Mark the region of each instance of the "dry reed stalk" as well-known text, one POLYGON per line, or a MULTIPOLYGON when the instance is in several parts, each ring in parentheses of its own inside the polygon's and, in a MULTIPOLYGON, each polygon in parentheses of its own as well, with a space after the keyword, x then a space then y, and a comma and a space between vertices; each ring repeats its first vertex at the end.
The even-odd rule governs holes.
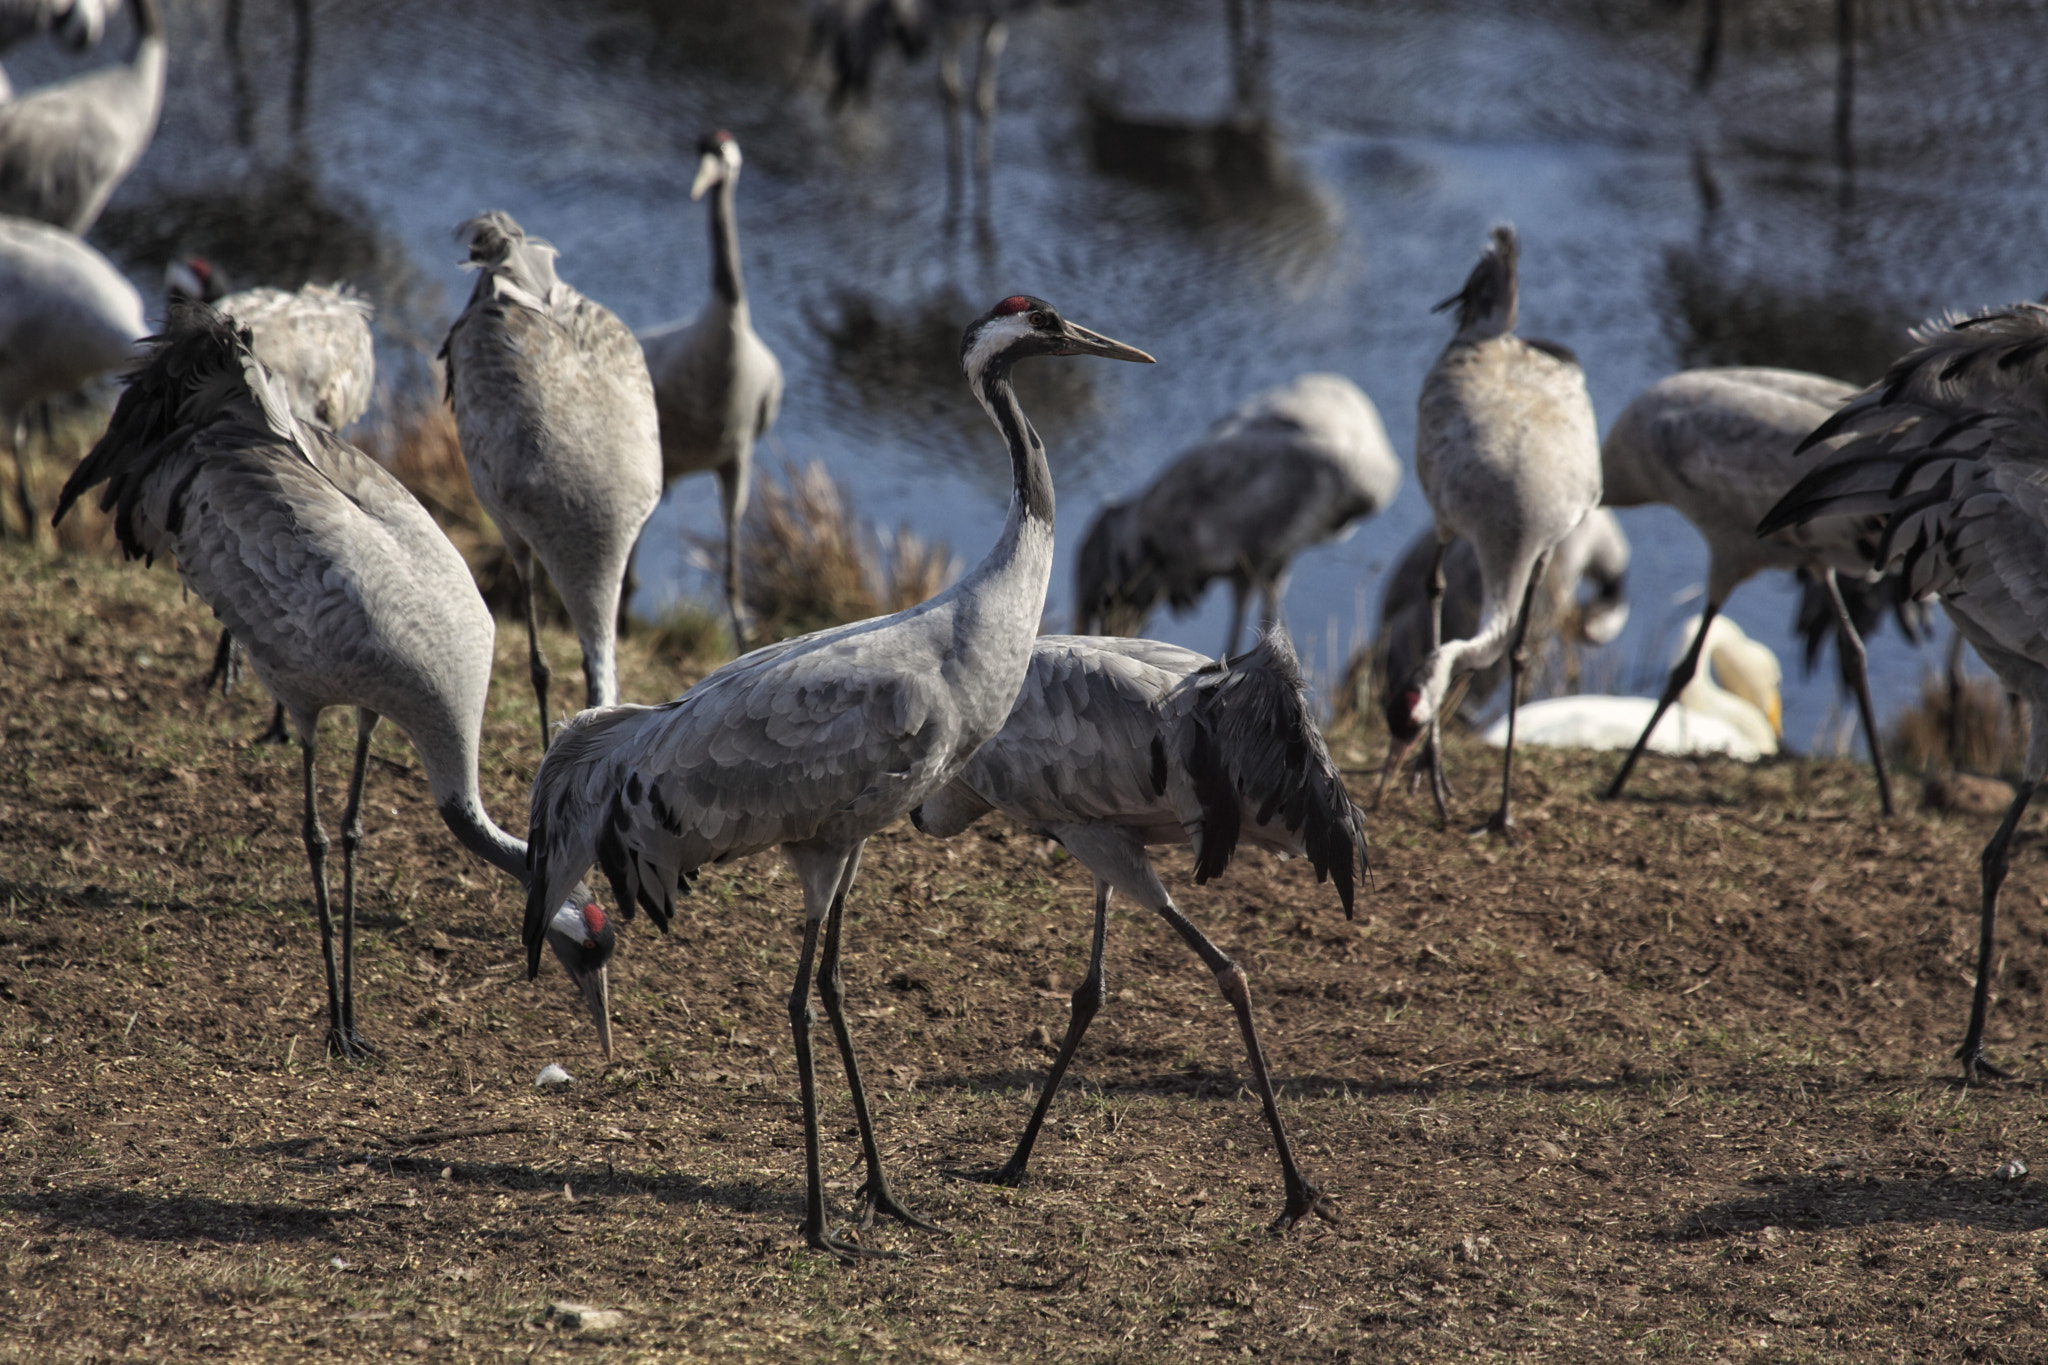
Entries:
POLYGON ((2027 739, 2027 719, 2023 709, 2012 706, 2004 689, 1994 678, 1962 677, 1954 687, 1949 678, 1931 673, 1923 678, 1919 705, 1901 713, 1891 730, 1886 749, 1898 766, 1924 772, 1952 769, 1967 772, 2016 776, 2027 739))
POLYGON ((763 639, 778 639, 897 611, 927 599, 959 577, 960 564, 943 542, 929 542, 900 526, 885 541, 855 510, 824 464, 816 461, 800 468, 785 464, 781 480, 763 479, 747 514, 741 553, 747 603, 763 639))

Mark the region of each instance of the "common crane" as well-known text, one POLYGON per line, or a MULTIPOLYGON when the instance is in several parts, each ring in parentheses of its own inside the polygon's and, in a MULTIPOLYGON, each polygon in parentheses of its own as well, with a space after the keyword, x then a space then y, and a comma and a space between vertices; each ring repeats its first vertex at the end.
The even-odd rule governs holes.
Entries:
MULTIPOLYGON (((477 776, 478 748, 492 660, 493 623, 461 557, 421 506, 380 464, 321 427, 293 417, 282 386, 262 369, 243 330, 200 304, 180 311, 122 395, 106 433, 65 485, 55 519, 97 483, 127 557, 172 556, 182 579, 247 649, 255 673, 289 713, 302 750, 303 827, 328 983, 331 1053, 355 1060, 367 1051, 356 1025, 353 996, 355 869, 369 740, 381 717, 393 719, 418 751, 437 810, 463 847, 526 884, 526 846, 494 824, 482 805, 477 776), (320 819, 315 778, 317 717, 332 704, 357 708, 356 746, 341 834, 343 877, 340 966, 337 971, 326 864, 329 842, 320 819)), ((612 941, 608 919, 583 886, 564 884, 543 923, 543 936, 561 958, 610 1052, 606 964, 612 941)))
MULTIPOLYGON (((1868 575, 1880 524, 1872 517, 1830 517, 1786 528, 1767 538, 1756 535, 1758 521, 1796 481, 1801 467, 1793 453, 1803 436, 1827 419, 1856 391, 1851 386, 1823 376, 1783 369, 1736 368, 1686 371, 1666 377, 1641 394, 1618 416, 1601 449, 1606 501, 1611 507, 1663 502, 1679 511, 1705 538, 1710 553, 1702 622, 1712 621, 1737 586, 1765 569, 1805 570, 1819 577, 1829 594, 1845 665, 1856 696, 1884 813, 1891 816, 1894 806, 1867 680, 1866 651, 1841 595, 1837 574, 1868 575)), ((1659 704, 1670 705, 1697 669, 1699 649, 1695 646, 1672 669, 1659 704)), ((1608 799, 1618 798, 1645 746, 1654 718, 1605 791, 1608 799)))
MULTIPOLYGON (((1445 810, 1439 735, 1441 708, 1455 676, 1485 667, 1509 651, 1509 717, 1519 707, 1531 604, 1555 548, 1601 500, 1601 474, 1596 426, 1583 372, 1569 349, 1516 337, 1518 241, 1512 227, 1501 225, 1462 289, 1436 306, 1457 309, 1457 331, 1425 379, 1418 408, 1416 472, 1434 511, 1440 548, 1430 582, 1432 652, 1400 685, 1382 787, 1426 729, 1430 733, 1432 784, 1440 814, 1445 810), (1459 535, 1471 542, 1478 557, 1483 592, 1480 622, 1471 637, 1441 643, 1442 547, 1459 535)), ((1512 720, 1504 750, 1501 804, 1485 828, 1511 838, 1511 783, 1514 749, 1512 720)))
POLYGON ((1015 489, 1002 534, 984 561, 949 589, 906 611, 768 645, 723 666, 672 703, 587 710, 566 725, 536 774, 530 807, 534 875, 526 923, 529 975, 538 969, 541 930, 568 886, 595 862, 610 879, 624 914, 641 905, 666 929, 676 899, 705 865, 781 847, 802 887, 807 919, 789 1008, 805 1132, 807 1191, 803 1235, 811 1247, 848 1257, 864 1251, 833 1236, 826 1225, 811 1029, 811 968, 846 1068, 866 1166, 866 1217, 878 1211, 915 1226, 930 1226, 898 1202, 884 1173, 844 1013, 840 969, 840 921, 866 839, 951 782, 979 746, 1001 728, 1023 684, 1047 586, 1053 551, 1053 490, 1044 445, 1022 411, 1010 379, 1013 364, 1037 355, 1090 355, 1149 363, 1147 354, 1066 321, 1048 302, 1019 294, 1004 299, 966 328, 960 351, 965 378, 1008 444, 1015 489))
POLYGON ((2030 725, 2022 778, 2004 818, 1983 852, 1979 950, 1969 1025, 1958 1053, 1967 1079, 2000 1072, 1982 1059, 1991 980, 1997 899, 2019 822, 2048 768, 2048 588, 2039 567, 2048 561, 2048 509, 2041 492, 2048 479, 2048 365, 2048 308, 2022 304, 1925 325, 1915 332, 1916 345, 1876 384, 1855 396, 1809 434, 1801 449, 1835 443, 1766 515, 1756 529, 1765 536, 1827 518, 1876 516, 1882 520, 1871 561, 1880 568, 1898 567, 1916 597, 1939 594, 1944 611, 2006 688, 2026 702, 2030 725))
POLYGON ((617 700, 615 649, 623 578, 635 541, 661 494, 661 456, 653 387, 639 345, 621 320, 556 277, 553 245, 527 236, 509 215, 494 210, 470 219, 457 230, 479 279, 441 349, 462 449, 478 499, 500 531, 525 592, 530 676, 537 699, 542 748, 550 742, 548 691, 551 674, 542 650, 538 621, 536 557, 556 587, 581 644, 587 706, 608 706, 617 700))
POLYGON ((138 162, 153 137, 162 103, 167 54, 160 0, 131 0, 137 23, 137 43, 130 60, 38 88, 0 106, 0 213, 30 217, 83 235, 98 217, 111 193, 138 162))
POLYGON ((1204 440, 1173 460, 1136 497, 1102 507, 1084 538, 1075 567, 1075 630, 1135 634, 1162 598, 1177 611, 1190 610, 1213 579, 1227 578, 1233 591, 1233 610, 1222 653, 1236 649, 1248 595, 1260 594, 1265 625, 1278 619, 1289 564, 1304 548, 1347 533, 1389 503, 1399 488, 1401 471, 1376 410, 1355 384, 1335 374, 1309 373, 1246 400, 1215 424, 1204 440))
POLYGON ((1236 1013, 1256 1090, 1274 1139, 1286 1193, 1280 1227, 1332 1212, 1322 1194, 1301 1176, 1285 1131, 1253 1020, 1246 973, 1173 904, 1146 853, 1147 844, 1188 843, 1193 851, 1198 885, 1223 872, 1241 841, 1310 861, 1319 881, 1329 875, 1348 918, 1352 913, 1355 871, 1369 868, 1362 820, 1311 716, 1307 692, 1284 628, 1275 626, 1246 654, 1217 663, 1184 648, 1143 639, 1050 636, 1037 639, 1023 688, 1002 730, 979 750, 954 780, 910 813, 919 830, 939 838, 957 834, 994 809, 1063 844, 1095 877, 1095 915, 1088 972, 1074 991, 1067 1034, 1013 1155, 991 1179, 1005 1185, 1022 1184, 1033 1145, 1083 1034, 1107 998, 1103 962, 1109 901, 1117 890, 1160 915, 1202 960, 1236 1013))
POLYGON ((24 426, 25 415, 40 401, 74 390, 92 378, 126 364, 148 332, 138 291, 106 257, 71 233, 32 219, 0 215, 0 431, 11 447, 24 538, 33 543, 40 519, 31 490, 31 467, 24 426))
POLYGON ((639 338, 653 382, 659 422, 663 480, 671 483, 689 474, 710 470, 717 475, 726 537, 725 592, 738 652, 749 646, 739 546, 755 446, 777 419, 783 391, 783 374, 775 355, 754 332, 742 277, 735 200, 742 160, 739 144, 721 129, 700 141, 698 169, 690 191, 694 200, 711 190, 712 296, 697 317, 641 333, 639 338))

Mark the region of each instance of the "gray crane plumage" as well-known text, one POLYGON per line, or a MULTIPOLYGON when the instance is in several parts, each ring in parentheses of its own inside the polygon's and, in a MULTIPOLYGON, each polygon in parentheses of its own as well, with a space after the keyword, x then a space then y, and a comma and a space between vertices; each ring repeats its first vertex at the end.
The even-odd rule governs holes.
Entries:
POLYGON ((1898 568, 1915 597, 1939 594, 1944 611, 2008 690, 2026 702, 2031 726, 2022 777, 2006 815, 1983 853, 1979 952, 1970 1021, 1959 1055, 1968 1078, 1992 1069, 1982 1058, 1993 958, 1997 898, 2019 821, 2048 770, 2048 365, 2048 308, 2024 304, 1924 326, 1915 333, 1916 346, 1881 381, 1857 395, 1811 432, 1803 448, 1835 443, 1763 518, 1757 530, 1766 536, 1827 518, 1876 517, 1882 520, 1871 562, 1882 568, 1898 568))
POLYGON ((1401 469, 1372 401, 1346 378, 1311 372, 1246 400, 1216 423, 1202 441, 1168 463, 1139 495, 1101 508, 1085 536, 1075 564, 1075 628, 1083 632, 1135 633, 1162 599, 1178 612, 1190 609, 1217 577, 1230 581, 1234 607, 1223 653, 1236 649, 1247 597, 1255 590, 1261 597, 1265 625, 1277 620, 1289 565, 1303 549, 1344 534, 1391 502, 1401 483, 1401 469))
POLYGON ((1312 718, 1307 691, 1284 628, 1275 626, 1252 651, 1220 663, 1160 641, 1050 635, 1036 640, 1024 685, 1001 731, 979 749, 956 778, 911 813, 919 829, 938 838, 957 834, 994 809, 1063 844, 1095 877, 1095 916, 1089 969, 1073 995, 1068 1033, 1014 1153, 993 1180, 1021 1184, 1037 1135, 1086 1028, 1107 998, 1103 964, 1108 904, 1115 890, 1162 916, 1207 965, 1236 1013, 1254 1082, 1275 1142, 1286 1194, 1280 1226, 1329 1210, 1320 1192, 1302 1178, 1282 1123, 1253 1020, 1245 972, 1175 907, 1146 853, 1147 844, 1191 844, 1198 885, 1223 872, 1240 842, 1310 859, 1319 881, 1329 875, 1349 918, 1357 873, 1369 868, 1362 820, 1312 718))
POLYGON ((804 1236, 816 1248, 847 1256, 860 1250, 833 1239, 826 1227, 810 1029, 810 973, 823 934, 816 981, 847 1071, 866 1164, 867 1210, 925 1225, 897 1201, 884 1175, 845 1019, 839 973, 840 918, 866 839, 953 779, 979 746, 1002 727, 1023 681, 1047 586, 1053 551, 1053 494, 1044 448, 1018 404, 1010 379, 1011 364, 1030 355, 1085 354, 1149 361, 1145 354, 1068 323, 1040 299, 1013 295, 972 323, 962 342, 962 364, 971 388, 1009 444, 1015 491, 1002 533, 987 558, 954 586, 912 609, 763 647, 715 671, 679 699, 659 707, 621 706, 587 711, 570 721, 542 761, 529 802, 534 873, 526 929, 530 973, 539 967, 539 929, 563 888, 595 862, 611 881, 623 914, 642 906, 665 929, 676 900, 702 868, 780 846, 802 885, 807 920, 790 1012, 805 1123, 807 1194, 804 1236))
POLYGON ((83 235, 98 217, 109 196, 139 160, 153 137, 162 103, 167 56, 160 0, 131 0, 137 20, 137 43, 130 60, 41 87, 0 106, 0 212, 37 219, 83 235))
MULTIPOLYGON (((1604 508, 1594 508, 1558 546, 1534 600, 1530 632, 1539 641, 1569 626, 1582 644, 1599 645, 1612 641, 1625 626, 1629 611, 1625 582, 1632 549, 1616 517, 1604 508), (1592 585, 1592 596, 1581 604, 1578 595, 1582 583, 1592 585)), ((1385 706, 1397 705, 1397 688, 1426 658, 1430 649, 1429 581, 1438 543, 1433 528, 1419 534, 1384 581, 1375 670, 1383 685, 1385 706)), ((1445 549, 1441 631, 1453 638, 1466 638, 1478 629, 1484 590, 1478 560, 1470 542, 1460 536, 1445 549)), ((1476 716, 1506 675, 1506 660, 1501 659, 1472 673, 1463 706, 1464 715, 1476 716)))
POLYGON ((1660 718, 1697 671, 1705 630, 1738 585, 1760 571, 1775 569, 1812 572, 1827 589, 1861 715, 1884 813, 1895 811, 1867 682, 1866 654, 1836 580, 1840 573, 1868 577, 1881 522, 1875 517, 1826 517, 1759 538, 1754 528, 1794 482, 1805 465, 1793 455, 1801 440, 1854 394, 1854 386, 1808 372, 1756 367, 1688 370, 1663 378, 1640 395, 1618 416, 1601 449, 1605 500, 1611 507, 1663 503, 1681 512, 1708 543, 1709 561, 1702 625, 1691 646, 1671 671, 1649 727, 1622 764, 1604 795, 1618 797, 1660 718))
POLYGON ((39 518, 31 492, 29 458, 23 430, 23 417, 38 402, 74 390, 96 376, 122 366, 134 356, 137 344, 148 335, 139 293, 105 256, 66 231, 31 219, 0 215, 0 436, 9 442, 16 469, 16 489, 26 538, 33 542, 39 518))
MULTIPOLYGON (((369 739, 381 716, 391 718, 413 742, 442 820, 467 849, 526 884, 525 845, 490 821, 478 788, 478 748, 492 658, 493 624, 464 562, 424 509, 380 464, 317 425, 300 423, 236 326, 199 305, 177 317, 146 365, 129 380, 106 433, 66 483, 56 518, 97 483, 127 557, 172 556, 182 579, 247 649, 253 669, 289 714, 301 744, 307 847, 328 978, 331 1049, 350 1058, 362 1052, 352 996, 354 876, 369 739), (335 704, 357 708, 357 742, 343 825, 342 961, 337 972, 314 770, 318 715, 335 704)), ((581 913, 585 890, 565 887, 557 905, 581 913)), ((577 980, 589 1003, 602 993, 602 981, 577 980)))
POLYGON ((694 199, 711 189, 712 297, 695 318, 640 333, 639 338, 653 382, 659 421, 664 481, 671 483, 693 472, 716 472, 726 536, 725 589, 737 650, 747 649, 748 635, 738 542, 746 508, 755 445, 775 423, 785 386, 779 361, 753 330, 741 269, 735 201, 742 156, 736 142, 721 130, 700 142, 699 169, 691 190, 694 199))
MULTIPOLYGON (((1597 430, 1583 372, 1571 352, 1553 343, 1522 340, 1514 334, 1518 305, 1518 241, 1511 227, 1501 225, 1462 289, 1437 307, 1458 309, 1458 329, 1426 377, 1418 405, 1417 474, 1434 513, 1440 546, 1460 536, 1471 542, 1478 557, 1483 591, 1480 621, 1472 636, 1441 643, 1442 563, 1431 574, 1432 651, 1403 684, 1386 773, 1394 771, 1425 729, 1430 732, 1433 788, 1442 810, 1439 729, 1441 707, 1455 676, 1485 667, 1508 651, 1510 679, 1509 716, 1519 705, 1530 605, 1554 550, 1602 498, 1597 430)), ((1503 763, 1502 800, 1487 828, 1511 834, 1512 718, 1503 763)))
POLYGON ((479 279, 441 350, 462 449, 478 499, 497 525, 526 591, 530 673, 538 702, 543 749, 549 744, 548 671, 540 641, 535 592, 536 557, 554 584, 580 641, 588 707, 617 701, 615 649, 619 600, 632 547, 661 493, 661 453, 652 383, 638 342, 617 316, 556 277, 553 246, 527 236, 509 215, 493 211, 471 219, 458 229, 479 279))

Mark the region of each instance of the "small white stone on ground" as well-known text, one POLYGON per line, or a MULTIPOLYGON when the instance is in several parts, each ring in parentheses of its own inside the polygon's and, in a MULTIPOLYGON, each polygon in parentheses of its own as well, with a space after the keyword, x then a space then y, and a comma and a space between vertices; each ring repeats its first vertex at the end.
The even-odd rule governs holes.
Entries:
POLYGON ((625 1316, 622 1312, 559 1300, 551 1305, 550 1313, 565 1329, 583 1332, 614 1332, 624 1326, 625 1316))
POLYGON ((1998 1166, 1995 1174, 1996 1178, 2003 1181, 2014 1181, 2026 1176, 2029 1168, 2023 1159, 2015 1157, 1998 1166))
POLYGON ((543 1088, 573 1084, 574 1078, 558 1064, 550 1063, 540 1071, 535 1084, 539 1087, 543 1088))

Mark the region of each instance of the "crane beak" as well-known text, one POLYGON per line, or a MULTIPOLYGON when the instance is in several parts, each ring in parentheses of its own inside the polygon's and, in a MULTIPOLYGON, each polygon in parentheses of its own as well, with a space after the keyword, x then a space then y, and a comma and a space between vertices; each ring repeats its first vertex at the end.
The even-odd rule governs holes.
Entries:
POLYGON ((607 1063, 613 1059, 614 1051, 609 1008, 608 968, 602 966, 591 972, 578 974, 574 982, 596 1027, 601 1048, 607 1063))
POLYGON ((714 153, 705 153, 700 158, 699 165, 690 190, 690 198, 694 201, 699 200, 715 184, 721 179, 725 171, 725 164, 721 157, 714 153))
POLYGON ((1051 354, 1064 356, 1077 355, 1091 355, 1139 363, 1156 363, 1154 357, 1139 349, 1103 336, 1069 322, 1065 324, 1064 331, 1060 344, 1051 354))

